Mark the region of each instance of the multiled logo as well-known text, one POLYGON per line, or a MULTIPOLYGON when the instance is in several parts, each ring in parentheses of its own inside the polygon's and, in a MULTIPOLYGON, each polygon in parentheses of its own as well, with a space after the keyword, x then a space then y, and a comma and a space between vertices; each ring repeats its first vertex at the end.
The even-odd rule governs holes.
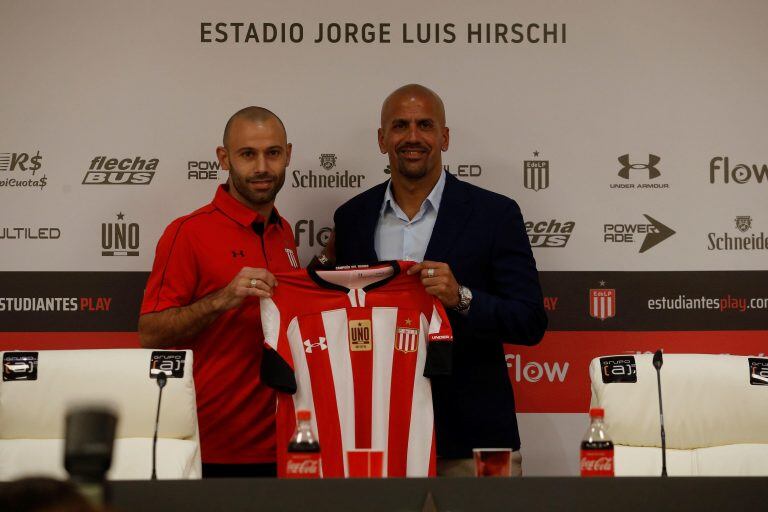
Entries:
POLYGON ((154 176, 159 160, 155 158, 146 159, 139 156, 121 159, 98 156, 92 159, 90 166, 81 184, 90 185, 102 184, 113 185, 149 185, 154 176))
POLYGON ((119 212, 116 216, 118 222, 114 222, 102 223, 101 228, 102 256, 139 256, 139 247, 140 243, 139 232, 139 225, 135 223, 124 222, 125 213, 119 212))
POLYGON ((737 164, 732 166, 728 157, 722 157, 718 156, 711 159, 710 164, 710 183, 713 184, 720 180, 725 184, 733 182, 739 184, 745 184, 754 180, 758 183, 768 182, 768 164, 737 164))

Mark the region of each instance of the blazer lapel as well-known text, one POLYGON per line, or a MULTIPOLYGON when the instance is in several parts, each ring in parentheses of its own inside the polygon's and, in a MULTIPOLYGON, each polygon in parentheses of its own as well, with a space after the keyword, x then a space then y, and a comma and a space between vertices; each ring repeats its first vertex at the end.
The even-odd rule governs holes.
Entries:
POLYGON ((374 195, 374 200, 364 202, 358 218, 358 233, 361 237, 359 248, 361 252, 356 259, 357 261, 371 263, 379 261, 375 249, 375 232, 378 222, 385 191, 389 181, 388 180, 379 186, 380 190, 374 195))
POLYGON ((446 261, 448 254, 459 241, 471 213, 472 205, 468 195, 465 190, 465 184, 447 172, 446 181, 435 224, 425 255, 425 260, 440 261, 446 261))

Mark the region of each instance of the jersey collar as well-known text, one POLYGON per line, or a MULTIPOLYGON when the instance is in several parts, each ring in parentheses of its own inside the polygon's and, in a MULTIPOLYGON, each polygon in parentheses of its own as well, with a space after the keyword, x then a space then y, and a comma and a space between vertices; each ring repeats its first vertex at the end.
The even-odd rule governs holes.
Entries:
MULTIPOLYGON (((393 279, 401 273, 401 265, 399 261, 392 260, 375 263, 370 265, 357 265, 337 267, 333 270, 340 271, 359 269, 369 269, 379 267, 391 266, 394 271, 390 276, 370 284, 361 289, 366 292, 389 283, 393 279)), ((307 270, 309 276, 317 285, 323 288, 341 291, 345 293, 349 293, 351 289, 346 287, 329 282, 321 278, 318 274, 316 268, 310 266, 307 270)))
MULTIPOLYGON (((241 203, 230 194, 228 184, 221 184, 217 190, 213 201, 213 205, 229 217, 245 227, 250 227, 254 224, 264 224, 264 217, 260 214, 252 210, 241 203)), ((282 219, 274 206, 267 224, 276 224, 282 228, 282 219)))

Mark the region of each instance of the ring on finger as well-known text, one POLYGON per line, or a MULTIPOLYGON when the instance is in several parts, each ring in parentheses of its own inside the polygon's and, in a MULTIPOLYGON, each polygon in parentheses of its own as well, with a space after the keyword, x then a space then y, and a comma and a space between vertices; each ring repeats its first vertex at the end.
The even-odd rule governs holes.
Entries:
POLYGON ((435 270, 434 268, 431 268, 427 269, 427 275, 429 278, 433 278, 435 275, 435 270))
POLYGON ((255 288, 257 285, 258 281, 256 278, 252 278, 249 282, 249 287, 251 288, 255 288))

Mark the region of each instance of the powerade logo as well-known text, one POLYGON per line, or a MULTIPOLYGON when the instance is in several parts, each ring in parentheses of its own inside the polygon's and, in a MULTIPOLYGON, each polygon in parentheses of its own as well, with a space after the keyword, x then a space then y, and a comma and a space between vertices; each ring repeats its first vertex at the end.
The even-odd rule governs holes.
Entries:
POLYGON ((644 235, 644 236, 639 252, 643 253, 662 242, 676 233, 675 231, 653 218, 646 214, 642 215, 648 220, 648 224, 604 224, 603 231, 603 239, 604 243, 632 244, 636 242, 636 235, 644 235))
POLYGON ((634 356, 617 356, 615 357, 606 357, 600 358, 601 372, 603 383, 637 383, 637 377, 636 362, 634 356))
POLYGON ((89 168, 81 184, 88 185, 149 185, 153 178, 159 162, 157 158, 146 159, 140 156, 119 159, 105 156, 96 156, 92 160, 89 168))
POLYGON ((219 161, 188 161, 187 179, 190 180, 217 180, 219 176, 218 172, 221 168, 219 161))

